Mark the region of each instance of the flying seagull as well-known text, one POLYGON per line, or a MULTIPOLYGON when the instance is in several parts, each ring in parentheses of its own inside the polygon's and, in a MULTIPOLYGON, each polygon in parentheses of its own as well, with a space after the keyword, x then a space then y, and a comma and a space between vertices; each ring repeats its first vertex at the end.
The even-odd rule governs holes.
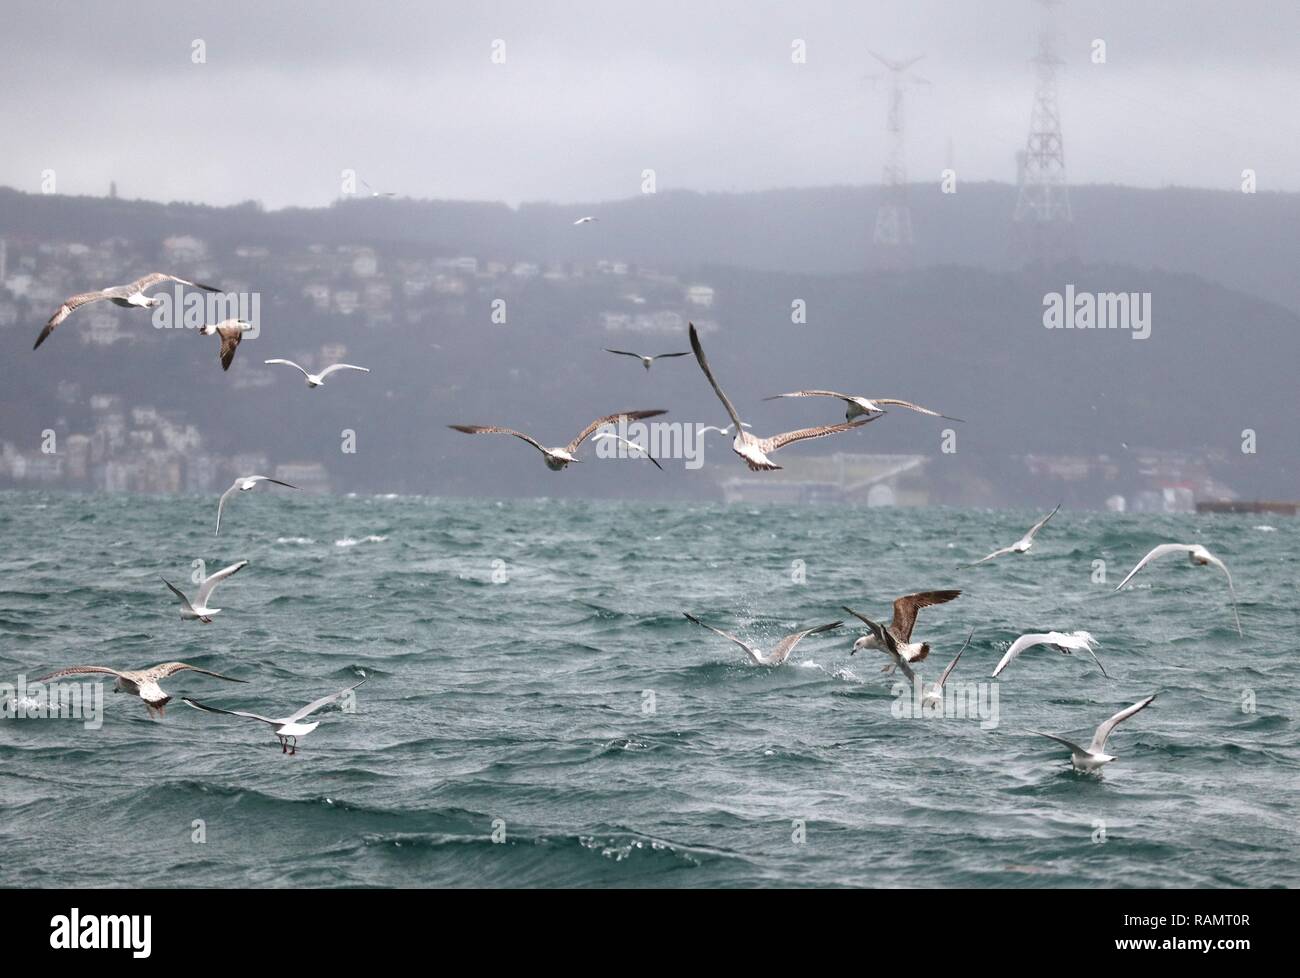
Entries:
POLYGON ((593 421, 566 446, 547 448, 530 436, 510 428, 495 426, 463 425, 449 425, 451 429, 470 434, 498 433, 511 435, 524 441, 536 448, 543 454, 546 465, 553 471, 563 470, 570 462, 581 462, 574 454, 583 441, 600 427, 609 424, 617 424, 632 420, 638 420, 665 414, 666 410, 654 409, 623 412, 604 416, 593 421))
MULTIPOLYGON (((887 631, 897 654, 890 651, 890 643, 877 634, 875 623, 864 616, 845 608, 872 628, 872 633, 855 640, 851 655, 862 649, 879 649, 894 657, 896 662, 900 657, 909 663, 923 661, 928 655, 931 647, 926 643, 911 643, 911 635, 918 612, 922 608, 949 602, 961 595, 961 590, 940 590, 936 591, 914 593, 897 598, 893 603, 893 617, 887 629, 881 629, 887 631)), ((893 672, 895 665, 891 664, 883 667, 882 672, 893 672)))
POLYGON ((1074 769, 1086 771, 1096 770, 1106 763, 1113 761, 1117 757, 1105 753, 1106 742, 1117 725, 1145 708, 1156 698, 1154 694, 1115 714, 1098 726, 1088 747, 1084 748, 1070 741, 1056 735, 1035 731, 1031 731, 1062 744, 1071 750, 1071 759, 1074 769))
POLYGON ((369 372, 369 368, 343 363, 334 364, 327 367, 319 373, 315 374, 310 373, 298 364, 290 360, 278 358, 264 360, 264 364, 282 364, 292 366, 304 374, 308 388, 315 388, 323 385, 327 376, 336 371, 347 369, 369 372))
POLYGON ((226 710, 206 705, 186 697, 182 697, 182 701, 194 708, 205 712, 242 717, 259 721, 271 725, 282 747, 282 753, 296 754, 297 740, 312 732, 321 721, 306 723, 302 722, 314 713, 339 699, 366 682, 364 679, 354 685, 314 701, 303 707, 287 717, 274 719, 246 711, 226 710))
POLYGON ((38 348, 56 327, 61 323, 77 308, 93 302, 107 300, 119 306, 130 308, 154 308, 162 304, 162 296, 145 296, 146 291, 163 282, 170 281, 211 292, 220 292, 218 288, 187 280, 165 273, 152 273, 127 284, 79 294, 67 298, 48 321, 38 336, 33 348, 38 348))
POLYGON ((640 445, 612 432, 603 432, 592 436, 592 441, 607 439, 613 439, 629 448, 640 452, 641 456, 651 462, 662 471, 662 466, 657 459, 652 456, 647 449, 640 445))
POLYGON ((746 431, 734 407, 715 379, 707 362, 694 325, 689 323, 690 343, 701 368, 734 424, 737 432, 733 441, 733 452, 743 459, 752 471, 769 471, 783 468, 769 460, 768 455, 788 444, 804 440, 823 437, 860 427, 875 418, 869 417, 860 421, 797 430, 760 439, 746 431))
POLYGON ((245 492, 254 489, 258 483, 265 482, 293 489, 299 488, 288 483, 258 475, 240 477, 221 495, 219 502, 216 529, 214 535, 219 535, 223 509, 226 501, 234 492, 245 492))
POLYGON ((610 352, 611 354, 622 355, 636 358, 640 360, 646 370, 649 371, 654 361, 663 358, 671 358, 687 356, 691 355, 690 351, 659 354, 651 356, 632 352, 604 348, 605 352, 610 352))
POLYGON ((851 395, 825 390, 804 390, 767 397, 763 400, 772 400, 785 398, 826 397, 839 398, 847 403, 846 420, 850 420, 863 415, 878 416, 887 412, 881 405, 899 406, 922 414, 959 422, 963 419, 948 416, 908 401, 890 398, 870 398, 859 395, 851 395))
POLYGON ((1104 676, 1110 678, 1092 648, 1092 644, 1101 644, 1087 631, 1077 631, 1070 633, 1053 632, 1044 633, 1031 633, 1020 636, 1010 646, 992 673, 992 677, 997 677, 1023 650, 1039 645, 1049 646, 1066 655, 1079 650, 1085 650, 1093 657, 1104 676))
POLYGON ((371 198, 392 198, 397 195, 393 192, 380 192, 376 191, 362 178, 360 182, 370 194, 371 198))
POLYGON ((211 623, 212 617, 223 609, 207 607, 207 602, 218 584, 230 576, 236 573, 248 564, 248 560, 242 560, 205 577, 199 586, 194 603, 189 600, 186 595, 168 581, 162 579, 167 586, 181 601, 181 611, 180 616, 183 621, 196 619, 204 623, 211 623))
POLYGON ((765 654, 740 638, 705 623, 688 613, 683 612, 684 616, 691 621, 740 646, 757 665, 774 666, 784 663, 798 643, 807 636, 832 630, 842 625, 842 621, 836 621, 784 636, 777 644, 771 653, 765 654))
POLYGON ((945 669, 938 680, 924 694, 922 700, 922 706, 942 704, 943 700, 943 688, 945 684, 971 640, 973 636, 973 629, 957 654, 945 669))
MULTIPOLYGON (((713 431, 725 436, 730 433, 733 426, 730 424, 724 427, 711 426, 711 425, 700 426, 697 430, 697 434, 701 436, 708 432, 713 431)), ((742 423, 742 428, 750 428, 753 426, 747 423, 742 423)))
POLYGON ((1041 529, 1056 513, 1060 507, 1059 502, 1057 507, 1044 518, 1032 526, 1026 534, 1012 545, 997 550, 984 557, 968 566, 974 566, 1003 555, 1011 553, 1026 553, 1031 549, 1035 536, 1041 529))
POLYGON ((573 222, 574 226, 595 222, 599 220, 596 216, 583 216, 573 222))
POLYGON ((1129 573, 1114 590, 1117 591, 1124 587, 1132 577, 1150 562, 1170 553, 1187 553, 1190 563, 1199 566, 1212 565, 1221 569, 1227 578, 1237 630, 1240 637, 1242 633, 1231 576, 1225 564, 1207 550, 1203 545, 1171 544, 1159 545, 1150 551, 1129 573))
POLYGON ((180 662, 167 662, 141 670, 118 670, 101 666, 77 666, 61 669, 33 681, 41 683, 71 675, 100 674, 115 676, 114 692, 126 692, 137 696, 144 702, 150 717, 163 717, 166 705, 172 698, 159 687, 159 682, 180 671, 191 671, 233 682, 248 682, 180 662))
POLYGON ((252 326, 249 322, 237 319, 228 319, 216 324, 205 324, 199 329, 199 334, 205 336, 218 335, 221 341, 220 352, 220 360, 224 371, 228 370, 233 360, 237 348, 247 327, 252 326))

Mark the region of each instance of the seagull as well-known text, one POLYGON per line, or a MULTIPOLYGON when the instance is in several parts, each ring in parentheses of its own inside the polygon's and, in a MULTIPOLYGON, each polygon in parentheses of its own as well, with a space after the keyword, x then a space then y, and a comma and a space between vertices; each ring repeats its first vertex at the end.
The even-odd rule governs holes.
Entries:
POLYGON ((207 602, 215 589, 223 580, 239 571, 248 564, 248 560, 242 560, 205 577, 199 586, 194 603, 191 603, 184 593, 163 578, 163 583, 180 599, 182 607, 180 616, 183 621, 196 619, 205 623, 211 623, 212 617, 223 609, 207 607, 207 602))
POLYGON ((291 366, 301 371, 306 379, 306 383, 309 388, 315 388, 323 385, 327 376, 336 371, 346 369, 370 372, 368 368, 342 363, 334 364, 327 367, 318 374, 312 374, 296 363, 290 360, 278 358, 264 360, 264 364, 282 364, 291 366))
POLYGON ((797 644, 804 638, 810 635, 832 630, 842 625, 842 621, 833 622, 784 636, 770 654, 764 654, 743 640, 731 634, 706 624, 685 611, 684 616, 691 621, 738 645, 745 650, 755 664, 767 666, 776 666, 785 662, 797 644))
POLYGON ((1179 552, 1187 554, 1190 562, 1194 565, 1201 566, 1212 565, 1222 570, 1227 578, 1237 629, 1240 637, 1242 633, 1231 576, 1225 564, 1207 550, 1204 546, 1197 544, 1160 544, 1150 551, 1129 573, 1114 590, 1119 591, 1132 577, 1150 562, 1167 554, 1179 552))
POLYGON ((90 674, 104 674, 116 677, 114 692, 126 692, 137 696, 144 702, 150 717, 163 717, 166 705, 172 698, 159 687, 159 682, 180 671, 192 671, 224 680, 243 683, 247 681, 212 672, 183 662, 167 662, 141 670, 117 670, 102 666, 77 666, 61 669, 35 680, 39 683, 71 675, 90 674))
POLYGON ((850 395, 824 390, 806 390, 765 397, 764 401, 784 398, 829 397, 841 399, 848 404, 845 416, 848 421, 863 415, 876 416, 886 413, 886 409, 880 405, 899 406, 926 415, 964 423, 962 419, 948 416, 908 401, 890 398, 870 398, 858 395, 850 395))
POLYGON ((510 428, 495 426, 463 425, 449 425, 451 429, 470 434, 497 433, 507 434, 523 440, 542 452, 546 464, 552 471, 559 471, 565 468, 570 462, 581 462, 574 454, 583 441, 600 427, 609 424, 617 424, 632 420, 638 420, 665 414, 666 410, 655 409, 624 412, 604 416, 592 422, 566 446, 547 448, 530 436, 510 428))
POLYGON ((1090 744, 1086 749, 1070 741, 1052 734, 1036 731, 1032 732, 1058 742, 1069 748, 1072 752, 1071 759, 1074 769, 1086 771, 1096 770, 1106 763, 1115 760, 1115 756, 1104 753, 1107 740, 1117 725, 1145 708, 1157 697, 1153 694, 1115 714, 1098 726, 1090 744))
POLYGON ((1059 502, 1057 507, 1044 518, 1032 526, 1026 534, 1016 542, 1010 546, 998 549, 968 566, 974 566, 1000 556, 1012 553, 1026 553, 1031 549, 1035 536, 1060 508, 1059 502))
POLYGON ((808 439, 818 438, 860 427, 875 418, 869 417, 863 420, 836 425, 802 429, 760 439, 746 431, 734 407, 721 388, 710 370, 693 323, 689 323, 689 334, 691 346, 701 368, 736 427, 737 432, 732 444, 733 452, 743 459, 752 471, 769 471, 782 469, 768 458, 769 454, 788 444, 808 439))
POLYGON ((654 361, 663 358, 672 358, 692 355, 690 351, 682 352, 666 353, 652 356, 626 351, 603 348, 605 352, 637 358, 641 361, 646 371, 649 371, 654 361))
POLYGON ((252 323, 237 319, 229 319, 217 324, 205 324, 200 328, 199 333, 204 336, 219 335, 221 341, 220 358, 223 370, 228 370, 234 357, 237 348, 247 327, 251 327, 252 323))
MULTIPOLYGON (((714 431, 724 436, 730 433, 733 426, 730 424, 724 427, 711 426, 711 425, 700 426, 697 430, 697 434, 701 436, 708 432, 714 431)), ((742 428, 750 428, 753 426, 747 423, 742 423, 742 428)))
POLYGON ((1069 655, 1074 651, 1085 650, 1093 657, 1102 672, 1103 676, 1109 677, 1092 648, 1092 644, 1101 644, 1087 631, 1077 631, 1069 633, 1052 632, 1045 633, 1031 633, 1020 636, 1010 646, 992 673, 992 677, 997 677, 1023 650, 1039 645, 1045 645, 1056 649, 1063 654, 1069 655))
POLYGON ((574 226, 586 224, 598 221, 599 219, 593 216, 584 216, 572 222, 574 226))
POLYGON ((166 280, 211 292, 221 292, 218 288, 187 280, 165 273, 152 273, 127 284, 74 295, 66 299, 48 321, 40 333, 33 347, 38 348, 56 327, 66 319, 75 309, 92 302, 107 300, 119 306, 130 308, 154 308, 162 304, 162 296, 147 296, 143 293, 166 280))
POLYGON ((363 679, 359 683, 314 701, 287 717, 276 719, 268 718, 248 711, 226 710, 206 705, 186 697, 182 697, 182 701, 194 708, 205 712, 242 717, 259 721, 271 725, 282 747, 282 753, 295 754, 298 739, 311 733, 321 722, 302 723, 309 716, 364 684, 367 680, 363 679))
POLYGON ((933 684, 931 688, 925 692, 922 698, 922 706, 942 704, 943 700, 943 688, 945 684, 974 635, 972 630, 962 647, 943 672, 937 682, 933 684))
POLYGON ((222 494, 219 500, 218 512, 215 535, 219 535, 223 508, 226 501, 234 492, 244 492, 252 490, 258 483, 265 482, 293 489, 299 488, 288 483, 258 475, 240 477, 222 494))
MULTIPOLYGON (((923 661, 928 655, 930 650, 928 643, 909 643, 918 611, 922 608, 949 602, 960 596, 961 590, 941 590, 939 591, 921 592, 900 597, 893 602, 893 617, 887 631, 890 637, 889 642, 877 635, 875 623, 864 616, 845 608, 872 628, 872 634, 861 637, 855 641, 851 655, 862 649, 881 649, 896 659, 901 656, 907 663, 923 661), (891 642, 897 654, 890 651, 891 642)), ((895 665, 886 665, 882 672, 893 672, 895 665)))
POLYGON ((642 446, 612 432, 603 432, 592 436, 592 441, 607 439, 614 439, 618 442, 626 446, 630 449, 634 449, 642 453, 642 457, 653 463, 658 468, 662 471, 662 465, 642 446))
POLYGON ((363 179, 359 180, 368 192, 369 190, 371 198, 392 198, 397 195, 393 192, 380 192, 376 191, 363 179))

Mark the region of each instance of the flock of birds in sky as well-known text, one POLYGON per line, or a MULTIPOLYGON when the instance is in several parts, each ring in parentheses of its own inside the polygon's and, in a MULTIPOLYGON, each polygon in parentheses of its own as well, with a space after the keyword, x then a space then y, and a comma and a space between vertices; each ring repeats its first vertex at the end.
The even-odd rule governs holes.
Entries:
MULTIPOLYGON (((657 360, 693 356, 731 420, 725 427, 704 426, 701 430, 734 435, 731 448, 753 472, 782 469, 770 456, 793 443, 851 432, 883 417, 889 407, 900 407, 928 416, 961 421, 909 401, 815 389, 780 394, 766 399, 830 397, 846 403, 845 422, 794 430, 761 438, 752 434, 711 370, 694 324, 689 324, 690 351, 649 355, 607 348, 608 353, 637 359, 648 372, 657 360)), ((937 590, 900 596, 893 603, 893 619, 887 626, 849 608, 843 609, 866 625, 868 632, 855 640, 850 655, 866 649, 880 650, 891 659, 882 671, 900 671, 910 683, 918 682, 913 666, 930 656, 930 644, 911 641, 918 610, 953 601, 961 590, 937 590)), ((557 472, 583 460, 576 455, 584 440, 613 439, 663 469, 648 450, 608 428, 665 414, 663 409, 621 411, 596 418, 564 446, 548 447, 522 431, 494 425, 455 424, 449 427, 465 434, 509 434, 539 450, 548 468, 557 472)), ((76 666, 55 671, 35 681, 44 682, 74 675, 101 674, 115 677, 115 690, 134 694, 144 702, 151 717, 161 718, 171 698, 158 684, 178 672, 189 671, 234 682, 240 680, 176 661, 141 670, 120 670, 102 666, 76 666)), ((212 292, 221 290, 164 273, 154 273, 127 284, 79 294, 65 300, 39 333, 35 349, 77 308, 99 300, 129 308, 155 308, 163 300, 145 293, 165 281, 212 292)), ((296 753, 298 739, 314 730, 320 721, 306 722, 311 715, 346 696, 367 680, 316 700, 286 717, 272 718, 243 710, 222 710, 182 696, 182 701, 198 710, 250 719, 270 725, 284 753, 296 753)), ((992 673, 997 678, 1023 651, 1040 645, 1066 654, 1085 650, 1109 679, 1092 646, 1100 643, 1087 631, 1053 632, 1024 634, 1013 641, 992 673)), ((1040 734, 1068 747, 1074 769, 1090 772, 1115 758, 1104 751, 1113 728, 1153 702, 1154 694, 1120 711, 1099 725, 1087 748, 1049 733, 1040 734)), ((742 648, 755 665, 781 666, 804 638, 840 628, 842 620, 788 634, 767 654, 746 641, 686 613, 684 617, 742 648)), ((249 563, 242 560, 203 578, 192 599, 164 578, 163 582, 180 602, 182 620, 210 623, 221 609, 210 605, 215 588, 249 563)), ((1242 633, 1231 576, 1224 563, 1199 544, 1166 543, 1148 552, 1114 590, 1119 590, 1152 561, 1172 553, 1185 553, 1193 565, 1217 567, 1226 576, 1238 635, 1242 633)), ((219 336, 222 368, 228 370, 248 323, 229 319, 200 329, 201 336, 219 336)), ((1012 545, 997 549, 969 566, 1031 551, 1036 536, 1060 509, 1059 505, 1012 545)), ((258 474, 239 478, 219 498, 215 533, 220 534, 222 515, 231 496, 268 484, 297 488, 258 474)), ((339 363, 313 374, 290 360, 275 358, 264 363, 291 366, 301 371, 309 388, 321 387, 329 375, 344 369, 367 372, 367 368, 339 363)), ((924 704, 942 704, 944 686, 973 637, 972 633, 938 679, 923 691, 924 704)), ((573 222, 579 226, 598 220, 588 215, 573 222)))

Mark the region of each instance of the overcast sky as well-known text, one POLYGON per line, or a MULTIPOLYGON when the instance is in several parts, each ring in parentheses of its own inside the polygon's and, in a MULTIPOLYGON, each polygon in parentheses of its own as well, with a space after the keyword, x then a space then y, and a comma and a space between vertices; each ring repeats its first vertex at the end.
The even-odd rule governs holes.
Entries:
MULTIPOLYGON (((39 191, 42 171, 54 170, 60 194, 104 194, 114 179, 122 196, 225 204, 255 198, 269 207, 325 204, 339 195, 341 170, 351 167, 376 187, 415 197, 580 202, 637 194, 643 169, 655 169, 659 189, 737 190, 877 182, 886 156, 886 91, 869 50, 897 58, 925 54, 915 71, 930 82, 907 98, 906 160, 912 180, 935 179, 951 158, 962 180, 1012 180, 1028 126, 1040 8, 1031 0, 897 0, 775 3, 756 0, 530 0, 523 2, 64 2, 6 0, 0 34, 0 184, 39 191), (794 40, 806 41, 807 63, 791 63, 794 40), (194 40, 204 41, 207 63, 192 63, 194 40), (496 39, 504 41, 505 63, 491 61, 496 39)), ((1067 0, 1057 15, 1066 157, 1071 181, 1238 189, 1243 168, 1257 170, 1261 189, 1300 190, 1300 4, 1292 0, 1067 0), (1107 42, 1107 64, 1089 61, 1094 38, 1107 42)))

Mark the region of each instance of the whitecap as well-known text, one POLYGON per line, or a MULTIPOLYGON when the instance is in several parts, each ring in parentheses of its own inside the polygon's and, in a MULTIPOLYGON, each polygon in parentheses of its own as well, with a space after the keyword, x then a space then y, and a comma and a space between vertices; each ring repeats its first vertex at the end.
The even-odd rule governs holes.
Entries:
POLYGON ((1267 532, 1276 532, 1276 527, 1271 526, 1267 525, 1260 525, 1253 528, 1258 531, 1267 532))
POLYGON ((290 544, 309 545, 317 542, 313 539, 299 536, 300 537, 279 537, 274 541, 278 544, 290 544))
POLYGON ((367 542, 384 542, 389 538, 385 535, 370 535, 360 539, 348 537, 334 541, 336 547, 352 547, 367 542))

